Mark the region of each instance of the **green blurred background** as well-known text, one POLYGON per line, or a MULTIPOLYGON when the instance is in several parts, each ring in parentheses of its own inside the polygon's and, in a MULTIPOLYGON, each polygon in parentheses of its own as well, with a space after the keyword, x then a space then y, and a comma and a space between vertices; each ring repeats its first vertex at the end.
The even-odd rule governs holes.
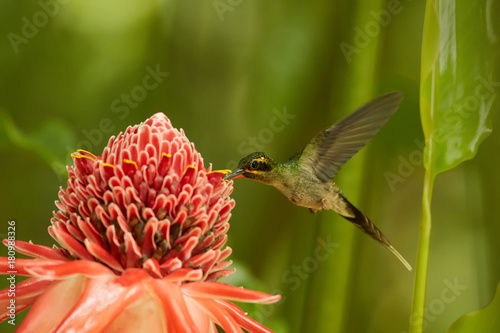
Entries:
MULTIPOLYGON (((406 95, 400 109, 361 154, 348 163, 337 176, 345 195, 374 221, 411 264, 415 263, 419 227, 423 172, 422 159, 423 136, 419 116, 420 55, 425 2, 403 0, 393 9, 394 1, 332 1, 328 2, 242 1, 63 1, 24 2, 1 0, 0 5, 0 115, 1 122, 0 231, 5 237, 8 220, 15 219, 17 238, 51 246, 54 242, 47 233, 59 186, 64 186, 64 164, 72 163, 69 154, 80 147, 99 155, 109 137, 157 112, 164 112, 175 126, 183 129, 207 162, 219 169, 232 168, 243 155, 258 149, 281 161, 300 150, 315 134, 378 94, 402 89, 406 95), (156 82, 144 78, 152 72, 159 73, 156 82)), ((285 299, 276 305, 244 306, 251 316, 279 332, 320 332, 311 321, 320 316, 332 319, 332 332, 407 332, 414 277, 388 251, 331 212, 311 214, 305 209, 293 205, 274 189, 250 181, 236 180, 233 197, 236 201, 228 240, 237 272, 226 281, 263 291, 281 293, 285 299), (317 247, 329 242, 320 259, 314 255, 317 247), (341 286, 329 276, 344 276, 341 286)), ((500 137, 495 131, 480 147, 477 157, 438 177, 433 198, 433 227, 424 332, 443 332, 462 314, 486 305, 492 298, 500 276, 499 251, 500 177, 498 172, 500 137)), ((7 332, 13 328, 2 322, 0 330, 7 332)), ((494 129, 500 120, 494 117, 494 129)))

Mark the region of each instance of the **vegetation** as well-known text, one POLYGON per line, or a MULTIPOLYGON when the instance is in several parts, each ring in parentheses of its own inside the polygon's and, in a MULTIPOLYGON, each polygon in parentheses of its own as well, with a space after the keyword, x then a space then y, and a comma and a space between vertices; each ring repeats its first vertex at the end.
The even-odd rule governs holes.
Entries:
MULTIPOLYGON (((1 2, 0 99, 0 150, 3 157, 0 176, 0 232, 5 238, 8 220, 16 220, 16 238, 47 245, 55 243, 46 232, 59 188, 65 181, 65 165, 72 162, 69 154, 81 148, 99 155, 110 136, 160 111, 165 113, 176 127, 182 127, 206 160, 218 169, 234 168, 239 158, 253 151, 265 151, 271 156, 284 159, 299 151, 314 135, 374 97, 390 91, 402 90, 406 96, 399 110, 375 138, 340 171, 335 179, 351 202, 371 218, 415 269, 410 273, 388 251, 331 211, 314 214, 294 205, 273 188, 238 178, 233 195, 236 201, 228 237, 236 272, 226 280, 230 283, 284 296, 278 305, 245 307, 250 316, 279 332, 446 332, 460 316, 488 305, 493 300, 500 277, 498 260, 500 228, 500 176, 498 172, 500 136, 494 129, 499 128, 500 50, 499 1, 434 0, 422 1, 338 1, 308 2, 221 0, 132 2, 43 0, 39 2, 1 2)), ((459 319, 449 332, 495 332, 500 324, 488 321, 498 310, 500 296, 485 310, 459 319), (478 321, 491 328, 475 326, 478 321)), ((0 330, 7 332, 14 328, 3 322, 0 330)), ((0 278, 2 288, 8 282, 0 278)))

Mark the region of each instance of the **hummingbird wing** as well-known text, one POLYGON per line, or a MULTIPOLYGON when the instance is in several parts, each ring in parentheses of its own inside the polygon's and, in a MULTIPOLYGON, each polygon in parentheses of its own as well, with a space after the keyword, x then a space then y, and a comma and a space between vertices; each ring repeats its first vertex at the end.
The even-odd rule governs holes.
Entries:
POLYGON ((321 132, 305 147, 301 155, 301 163, 307 163, 314 171, 317 177, 325 182, 330 180, 336 175, 343 165, 363 147, 380 129, 397 109, 403 98, 403 93, 398 91, 386 94, 366 104, 355 111, 342 120, 321 132))

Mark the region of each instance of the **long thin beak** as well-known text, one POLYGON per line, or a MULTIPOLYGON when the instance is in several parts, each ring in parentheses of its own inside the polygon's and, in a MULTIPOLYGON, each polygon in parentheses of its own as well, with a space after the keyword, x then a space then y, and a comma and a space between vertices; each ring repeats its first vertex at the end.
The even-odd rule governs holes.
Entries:
POLYGON ((228 180, 236 178, 243 177, 243 175, 242 175, 245 171, 243 169, 237 168, 239 169, 236 169, 230 173, 226 175, 223 179, 224 180, 228 180))

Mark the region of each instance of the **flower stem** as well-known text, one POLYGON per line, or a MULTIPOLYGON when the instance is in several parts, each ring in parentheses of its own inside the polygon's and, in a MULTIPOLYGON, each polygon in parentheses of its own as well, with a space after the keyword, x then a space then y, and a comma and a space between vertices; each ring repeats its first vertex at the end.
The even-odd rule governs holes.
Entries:
POLYGON ((420 230, 418 248, 415 280, 414 289, 412 309, 410 323, 410 333, 421 333, 423 328, 426 290, 427 276, 429 257, 429 251, 431 231, 431 205, 432 193, 435 176, 430 167, 426 169, 422 200, 422 213, 420 225, 420 230))

